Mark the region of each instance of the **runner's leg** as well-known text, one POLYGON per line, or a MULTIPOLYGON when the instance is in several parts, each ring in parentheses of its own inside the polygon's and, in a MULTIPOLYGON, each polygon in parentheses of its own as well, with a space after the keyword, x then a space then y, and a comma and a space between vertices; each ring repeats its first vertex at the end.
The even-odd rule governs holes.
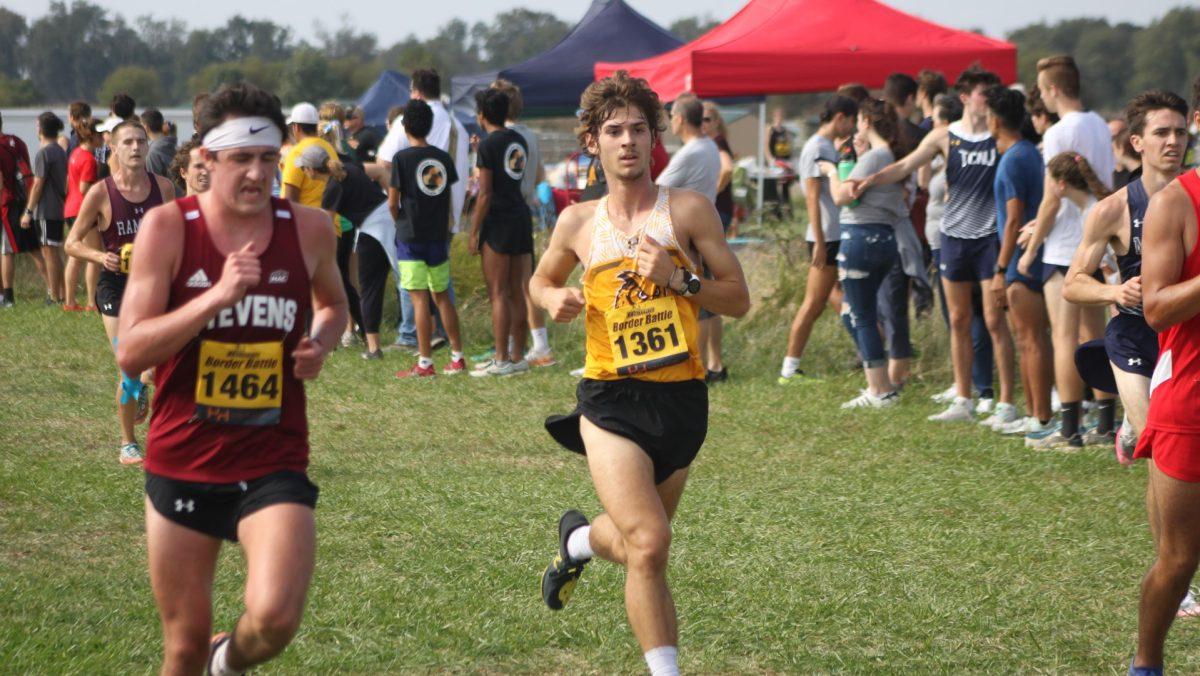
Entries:
POLYGON ((314 510, 304 505, 293 503, 279 503, 263 508, 242 519, 238 525, 238 538, 244 550, 247 566, 245 597, 245 610, 237 622, 227 655, 229 666, 234 669, 244 671, 277 655, 287 646, 299 628, 314 566, 315 548, 314 510))
POLYGON ((1025 389, 1027 413, 1044 423, 1052 417, 1050 398, 1053 374, 1053 369, 1050 340, 1047 334, 1047 319, 1044 299, 1042 294, 1034 292, 1019 281, 1009 285, 1007 290, 1010 306, 1010 314, 1020 347, 1023 384, 1025 389))
POLYGON ((452 298, 448 291, 433 292, 433 300, 438 309, 453 352, 462 353, 462 345, 458 314, 452 298))
POLYGON ((810 267, 807 275, 804 299, 791 324, 785 356, 798 359, 802 357, 816 321, 823 313, 837 279, 837 265, 827 265, 820 269, 810 267))
POLYGON ((509 333, 515 346, 510 358, 513 362, 524 359, 529 331, 527 304, 526 298, 529 284, 532 274, 532 254, 522 254, 511 257, 509 272, 510 277, 508 282, 510 327, 509 333))
POLYGON ((204 670, 209 651, 212 628, 211 596, 215 568, 221 544, 220 540, 171 522, 156 511, 147 497, 145 503, 147 542, 150 579, 163 630, 163 660, 161 675, 197 674, 204 670))
POLYGON ((429 292, 425 290, 414 290, 410 289, 409 293, 413 306, 417 335, 418 351, 420 356, 425 359, 432 359, 432 346, 431 348, 433 325, 430 309, 430 299, 429 292))
POLYGON ((991 339, 1000 381, 999 402, 1013 404, 1013 398, 1015 367, 1015 358, 1012 337, 1009 329, 1005 311, 999 308, 991 301, 992 295, 993 278, 987 278, 980 282, 983 297, 989 300, 984 303, 984 316, 991 339))
MULTIPOLYGON (((116 401, 118 412, 118 417, 121 429, 121 444, 123 445, 136 442, 135 429, 135 421, 138 405, 136 399, 132 399, 125 404, 121 404, 123 395, 122 382, 123 378, 122 373, 118 368, 118 378, 116 390, 116 401)), ((119 318, 101 315, 105 331, 108 338, 109 345, 115 355, 119 318)))
POLYGON ((1163 643, 1200 558, 1200 484, 1181 481, 1167 476, 1150 460, 1148 501, 1152 508, 1151 523, 1158 522, 1159 531, 1155 561, 1143 581, 1139 610, 1138 647, 1134 663, 1139 666, 1161 666, 1163 662, 1163 643))
POLYGON ((1150 390, 1150 379, 1138 374, 1127 372, 1113 365, 1112 367, 1121 401, 1124 408, 1126 417, 1135 434, 1139 435, 1145 427, 1148 413, 1150 390))
POLYGON ((500 362, 509 361, 508 347, 511 325, 509 314, 509 295, 508 285, 511 277, 510 264, 512 257, 497 253, 489 244, 483 243, 481 254, 483 271, 490 301, 495 352, 495 361, 500 362))
POLYGON ((949 280, 943 277, 942 281, 950 320, 950 337, 953 372, 957 396, 967 399, 971 399, 971 385, 970 380, 973 352, 971 337, 971 322, 972 318, 971 293, 972 286, 975 282, 966 281, 958 282, 949 280))
POLYGON ((600 556, 623 563, 627 571, 625 594, 627 612, 631 626, 643 652, 659 647, 677 645, 677 629, 675 609, 666 579, 671 532, 667 503, 677 504, 686 479, 686 472, 677 472, 660 488, 655 487, 653 464, 645 452, 632 441, 601 429, 585 418, 581 418, 581 434, 588 450, 587 459, 598 496, 606 513, 595 521, 589 538, 600 556), (664 489, 666 498, 658 491, 664 489))

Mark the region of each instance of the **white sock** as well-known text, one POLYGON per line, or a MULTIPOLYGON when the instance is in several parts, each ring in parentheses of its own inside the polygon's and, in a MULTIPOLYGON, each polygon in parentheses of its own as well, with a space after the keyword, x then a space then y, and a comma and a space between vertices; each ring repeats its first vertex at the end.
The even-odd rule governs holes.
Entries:
POLYGON ((463 358, 463 352, 458 352, 451 350, 451 360, 456 361, 463 358))
POLYGON ((420 368, 429 368, 433 366, 434 362, 431 358, 422 357, 419 357, 418 364, 420 368))
POLYGON ((548 331, 546 327, 532 329, 531 332, 533 347, 533 352, 540 353, 549 351, 548 338, 548 331))
POLYGON ((567 552, 570 558, 578 562, 586 561, 590 559, 594 556, 594 552, 590 544, 590 526, 582 526, 572 531, 568 536, 567 547, 567 552))
POLYGON ((785 356, 784 358, 780 375, 783 377, 790 377, 796 374, 799 369, 800 363, 800 358, 796 357, 785 356))
POLYGON ((241 676, 242 672, 233 670, 227 663, 227 652, 233 638, 231 638, 222 643, 215 651, 211 660, 211 674, 214 676, 241 676))
POLYGON ((677 648, 673 646, 661 646, 650 650, 644 653, 644 657, 649 668, 651 676, 679 676, 680 672, 677 663, 677 648))

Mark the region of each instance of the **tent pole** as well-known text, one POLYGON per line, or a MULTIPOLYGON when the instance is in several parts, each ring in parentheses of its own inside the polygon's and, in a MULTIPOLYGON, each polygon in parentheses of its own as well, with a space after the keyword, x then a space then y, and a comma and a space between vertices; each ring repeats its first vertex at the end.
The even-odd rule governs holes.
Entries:
POLYGON ((764 176, 766 169, 764 132, 766 119, 766 107, 765 98, 759 103, 759 116, 757 154, 757 163, 759 170, 757 185, 757 223, 761 227, 763 219, 764 187, 765 176, 764 176))

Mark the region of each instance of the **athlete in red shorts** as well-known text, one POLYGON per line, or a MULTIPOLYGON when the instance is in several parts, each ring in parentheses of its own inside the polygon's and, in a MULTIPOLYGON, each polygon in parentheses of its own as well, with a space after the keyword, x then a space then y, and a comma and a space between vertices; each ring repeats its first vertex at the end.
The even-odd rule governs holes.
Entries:
POLYGON ((146 452, 146 519, 150 576, 164 631, 163 674, 238 674, 277 655, 289 643, 299 625, 314 564, 316 487, 306 477, 309 451, 304 380, 314 379, 348 321, 346 300, 336 262, 334 231, 326 213, 271 197, 270 191, 285 125, 277 98, 249 84, 220 89, 203 104, 198 119, 211 190, 150 211, 141 224, 120 320, 119 365, 128 373, 157 366, 155 399, 146 452), (247 564, 245 609, 232 632, 209 639, 212 623, 211 588, 222 539, 241 543, 247 564))
POLYGON ((1134 456, 1151 458, 1147 496, 1149 519, 1156 546, 1156 560, 1143 580, 1139 614, 1138 648, 1129 673, 1140 675, 1162 674, 1164 640, 1200 559, 1200 420, 1197 416, 1200 399, 1200 249, 1197 245, 1197 224, 1200 219, 1200 175, 1194 169, 1179 177, 1151 198, 1144 223, 1142 278, 1144 314, 1151 328, 1159 332, 1160 356, 1151 380, 1148 419, 1134 456))

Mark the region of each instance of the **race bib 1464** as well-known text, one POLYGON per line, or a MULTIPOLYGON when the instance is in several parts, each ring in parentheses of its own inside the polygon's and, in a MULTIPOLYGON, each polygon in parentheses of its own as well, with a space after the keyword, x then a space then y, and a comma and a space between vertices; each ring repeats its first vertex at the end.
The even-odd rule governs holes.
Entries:
POLYGON ((196 390, 196 415, 198 419, 221 424, 262 426, 278 424, 281 413, 283 367, 283 346, 281 342, 242 343, 226 343, 202 339, 200 346, 196 390))

